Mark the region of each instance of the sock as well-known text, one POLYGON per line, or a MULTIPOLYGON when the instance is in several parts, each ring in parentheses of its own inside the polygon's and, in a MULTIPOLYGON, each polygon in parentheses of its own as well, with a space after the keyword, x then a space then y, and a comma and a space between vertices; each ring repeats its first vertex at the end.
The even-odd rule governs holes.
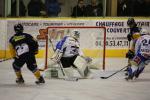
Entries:
POLYGON ((16 71, 18 72, 15 72, 18 79, 22 77, 21 71, 16 71))
POLYGON ((133 72, 137 71, 138 67, 134 65, 130 68, 132 68, 132 72, 133 72))
POLYGON ((38 80, 41 76, 40 71, 38 70, 37 69, 34 73, 35 76, 38 80))

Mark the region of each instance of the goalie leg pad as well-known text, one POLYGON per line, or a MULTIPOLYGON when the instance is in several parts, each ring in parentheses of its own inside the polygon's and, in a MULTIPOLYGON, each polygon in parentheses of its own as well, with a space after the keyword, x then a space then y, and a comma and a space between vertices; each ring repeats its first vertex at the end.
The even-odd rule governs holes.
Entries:
POLYGON ((77 57, 74 62, 74 64, 77 68, 78 71, 82 77, 87 77, 89 73, 89 69, 87 61, 82 57, 81 56, 77 56, 77 57))
POLYGON ((57 62, 52 59, 51 59, 49 60, 48 61, 48 68, 55 66, 59 63, 57 62))
POLYGON ((57 66, 52 67, 54 66, 50 67, 44 71, 43 75, 44 77, 49 79, 54 78, 64 78, 64 77, 60 68, 59 65, 55 65, 57 66))
POLYGON ((65 71, 66 78, 73 78, 74 77, 74 73, 72 68, 71 67, 69 68, 64 68, 64 73, 65 71))

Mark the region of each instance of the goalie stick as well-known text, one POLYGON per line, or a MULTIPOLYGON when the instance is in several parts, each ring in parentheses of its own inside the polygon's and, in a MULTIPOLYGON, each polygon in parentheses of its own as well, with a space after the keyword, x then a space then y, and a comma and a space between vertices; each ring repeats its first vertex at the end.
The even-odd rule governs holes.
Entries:
MULTIPOLYGON (((63 76, 65 76, 65 73, 62 67, 62 65, 60 61, 58 63, 62 72, 63 76)), ((54 46, 50 38, 48 38, 48 39, 51 44, 53 51, 55 52, 54 46)))
POLYGON ((107 76, 105 76, 99 77, 102 79, 107 79, 116 74, 119 72, 120 72, 124 69, 128 67, 129 66, 126 66, 117 71, 107 76))

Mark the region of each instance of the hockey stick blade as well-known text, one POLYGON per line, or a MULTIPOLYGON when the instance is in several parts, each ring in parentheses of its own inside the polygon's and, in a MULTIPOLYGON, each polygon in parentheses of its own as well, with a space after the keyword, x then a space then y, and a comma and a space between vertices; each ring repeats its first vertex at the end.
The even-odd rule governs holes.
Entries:
POLYGON ((107 79, 109 77, 99 77, 102 79, 107 79))
POLYGON ((106 79, 116 74, 124 69, 128 67, 129 66, 126 66, 121 69, 113 73, 108 76, 104 77, 103 76, 99 78, 104 79, 106 79))
POLYGON ((4 62, 5 61, 11 60, 13 58, 7 58, 9 59, 4 59, 0 60, 0 62, 4 62))

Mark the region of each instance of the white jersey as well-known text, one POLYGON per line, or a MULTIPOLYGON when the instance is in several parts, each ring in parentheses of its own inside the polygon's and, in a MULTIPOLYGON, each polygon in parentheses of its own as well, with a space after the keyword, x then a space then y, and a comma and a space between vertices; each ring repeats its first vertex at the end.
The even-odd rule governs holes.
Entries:
POLYGON ((80 45, 79 42, 80 41, 78 41, 72 37, 67 36, 65 37, 60 41, 58 43, 56 46, 56 49, 58 49, 62 52, 63 52, 62 58, 63 57, 71 57, 77 55, 82 55, 82 51, 81 53, 79 46, 80 45))
POLYGON ((150 35, 145 35, 141 36, 136 42, 135 47, 135 54, 141 53, 140 54, 149 56, 150 58, 150 35))

